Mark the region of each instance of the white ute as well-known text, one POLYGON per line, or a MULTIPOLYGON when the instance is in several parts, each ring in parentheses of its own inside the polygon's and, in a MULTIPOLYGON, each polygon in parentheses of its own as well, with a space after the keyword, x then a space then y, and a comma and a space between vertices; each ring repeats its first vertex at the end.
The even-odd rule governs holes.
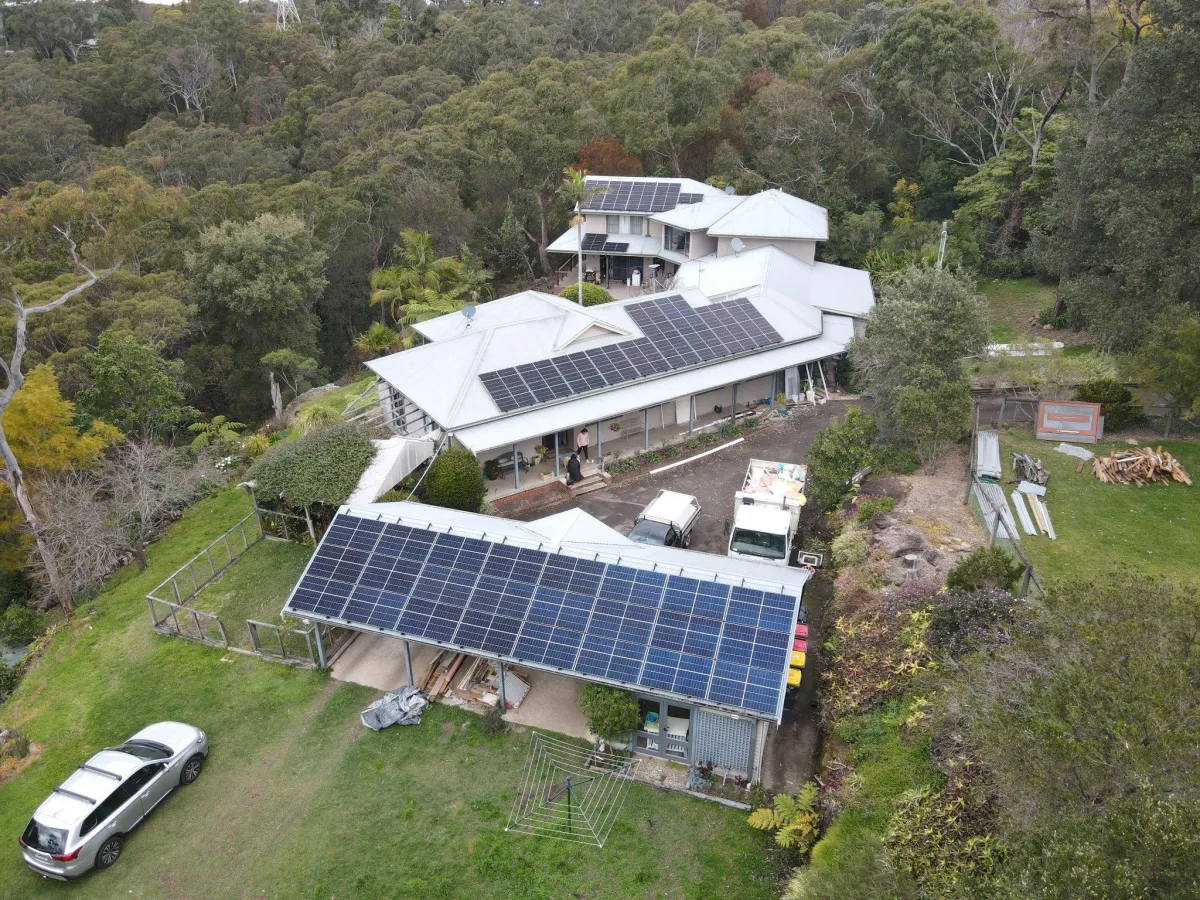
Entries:
POLYGON ((685 548, 689 545, 691 533, 700 516, 701 506, 694 496, 661 489, 658 494, 635 519, 635 526, 628 536, 631 541, 662 546, 671 546, 685 548))
POLYGON ((798 529, 801 509, 805 502, 806 466, 799 464, 750 459, 742 490, 735 493, 734 515, 731 527, 728 555, 754 559, 784 566, 788 564, 798 529))

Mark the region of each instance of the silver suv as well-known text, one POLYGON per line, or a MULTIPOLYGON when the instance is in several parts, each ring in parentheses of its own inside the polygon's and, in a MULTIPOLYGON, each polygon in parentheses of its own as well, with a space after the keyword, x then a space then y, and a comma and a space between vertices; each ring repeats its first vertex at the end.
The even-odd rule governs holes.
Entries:
POLYGON ((37 809, 19 840, 25 861, 32 870, 48 879, 73 880, 93 868, 102 869, 112 865, 122 853, 125 835, 178 785, 193 783, 199 775, 209 750, 207 737, 200 729, 178 722, 161 722, 145 728, 118 747, 103 750, 78 767, 37 809))

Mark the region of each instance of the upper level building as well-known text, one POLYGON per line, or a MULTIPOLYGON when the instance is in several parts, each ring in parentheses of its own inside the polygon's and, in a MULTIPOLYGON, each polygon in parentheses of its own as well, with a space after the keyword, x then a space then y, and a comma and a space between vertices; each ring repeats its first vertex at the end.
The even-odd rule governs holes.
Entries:
POLYGON ((737 196, 688 178, 586 177, 595 192, 582 208, 583 225, 570 228, 549 245, 549 252, 570 256, 563 268, 573 279, 582 236, 584 277, 614 290, 618 296, 627 295, 621 288, 654 290, 669 286, 680 266, 691 260, 724 257, 740 251, 771 245, 810 265, 815 261, 817 241, 828 240, 828 219, 826 209, 775 189, 748 196, 737 196))

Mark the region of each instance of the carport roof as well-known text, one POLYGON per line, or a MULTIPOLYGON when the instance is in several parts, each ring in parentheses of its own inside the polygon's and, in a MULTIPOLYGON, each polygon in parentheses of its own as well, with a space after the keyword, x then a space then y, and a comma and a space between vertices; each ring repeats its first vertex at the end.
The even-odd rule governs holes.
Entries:
POLYGON ((634 543, 579 509, 527 523, 412 503, 343 506, 285 606, 284 613, 417 642, 779 722, 791 647, 791 627, 800 612, 806 570, 634 543), (510 561, 509 589, 487 584, 494 558, 510 561), (637 588, 621 602, 609 590, 610 581, 659 586, 637 588), (569 586, 556 591, 550 581, 564 570, 573 573, 569 586), (512 561, 531 561, 535 575, 526 578, 512 561), (442 594, 430 600, 425 590, 427 578, 442 594), (641 637, 623 637, 629 623, 641 630, 641 637), (545 623, 545 610, 559 609, 557 621, 545 623), (688 595, 695 604, 684 613, 678 605, 688 595), (479 556, 458 566, 454 554, 479 556), (515 602, 522 610, 505 612, 504 604, 515 602), (412 541, 418 541, 419 555, 407 552, 412 541), (499 629, 499 641, 490 644, 491 631, 499 629), (612 611, 625 603, 629 614, 612 611), (674 671, 662 660, 674 658, 674 671), (530 652, 541 640, 543 651, 530 652), (641 659, 632 659, 640 644, 641 659), (747 615, 760 617, 748 625, 747 615))

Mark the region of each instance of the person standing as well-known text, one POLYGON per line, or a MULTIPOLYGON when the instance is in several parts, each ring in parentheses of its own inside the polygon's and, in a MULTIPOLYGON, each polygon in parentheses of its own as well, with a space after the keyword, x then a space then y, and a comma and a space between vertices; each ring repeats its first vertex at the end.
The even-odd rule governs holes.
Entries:
POLYGON ((590 436, 588 428, 584 427, 578 434, 576 440, 577 451, 584 459, 590 462, 590 436))

